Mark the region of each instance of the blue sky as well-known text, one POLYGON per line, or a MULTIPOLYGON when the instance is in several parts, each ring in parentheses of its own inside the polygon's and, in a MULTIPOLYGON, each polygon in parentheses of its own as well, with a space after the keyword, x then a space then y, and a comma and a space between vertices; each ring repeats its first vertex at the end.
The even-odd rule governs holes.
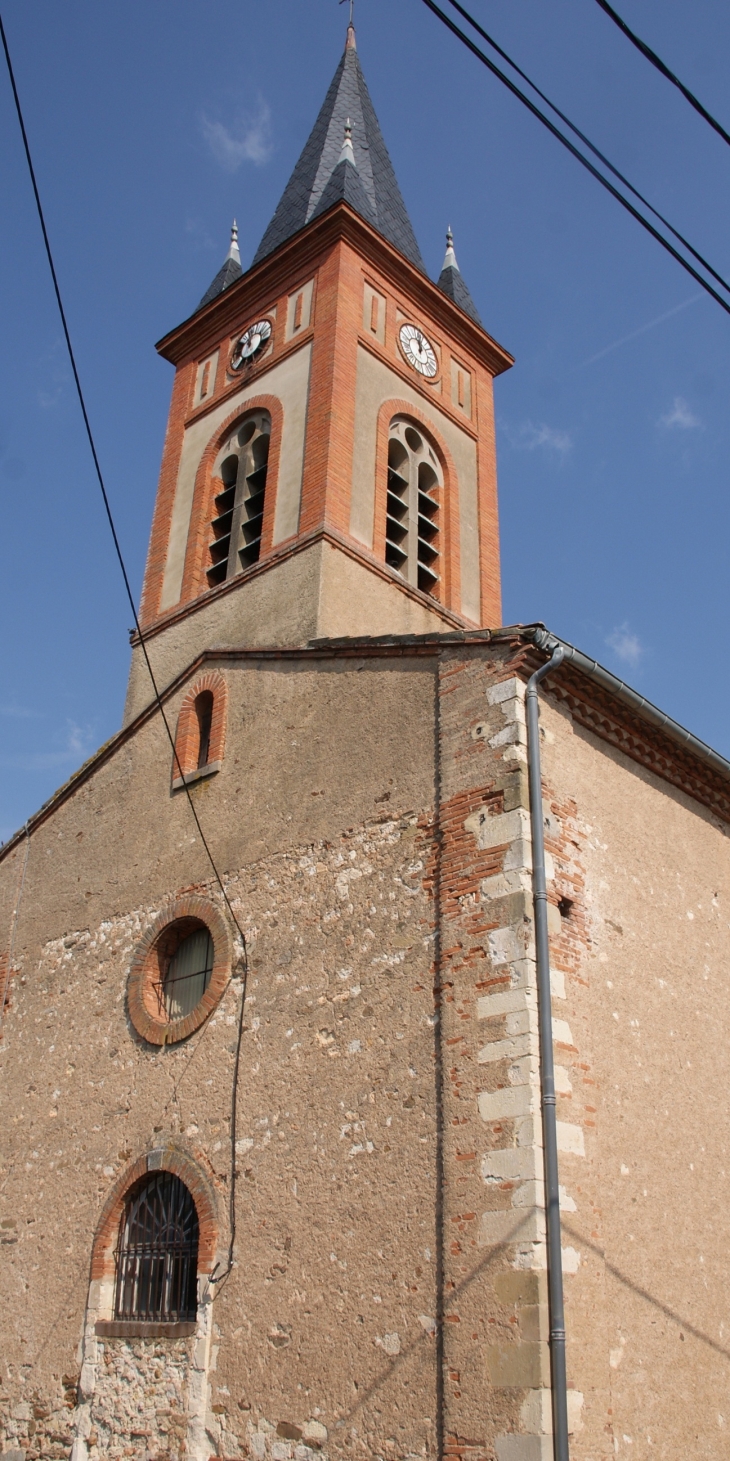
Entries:
MULTIPOLYGON (((730 320, 415 0, 357 0, 356 21, 361 60, 427 266, 436 275, 450 223, 462 269, 488 329, 517 359, 496 387, 505 622, 539 620, 596 657, 726 755, 730 755, 727 676, 722 674, 727 597, 730 320)), ((68 313, 97 442, 135 592, 141 583, 173 372, 154 352, 154 341, 191 312, 225 256, 231 219, 238 218, 244 267, 249 263, 324 96, 343 45, 346 11, 332 0, 159 0, 108 6, 81 0, 5 0, 3 12, 68 313)), ((120 723, 128 665, 130 620, 74 396, 5 74, 0 69, 0 145, 4 214, 0 251, 0 531, 3 667, 0 689, 0 838, 6 838, 120 723)), ((730 150, 625 40, 591 0, 473 0, 473 12, 539 84, 726 276, 730 270, 730 150)), ((727 126, 730 12, 719 0, 621 0, 621 12, 727 126)))

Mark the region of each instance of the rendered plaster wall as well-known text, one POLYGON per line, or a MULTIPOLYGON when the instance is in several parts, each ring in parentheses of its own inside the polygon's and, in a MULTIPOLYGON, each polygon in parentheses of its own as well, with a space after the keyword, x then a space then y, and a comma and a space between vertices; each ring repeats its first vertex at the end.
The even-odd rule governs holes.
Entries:
POLYGON ((600 741, 543 696, 546 832, 562 893, 575 901, 553 941, 553 962, 567 989, 556 1037, 570 1085, 559 1094, 558 1117, 583 1135, 561 1154, 561 1180, 570 1198, 564 1206, 564 1244, 570 1258, 566 1280, 569 1383, 584 1396, 581 1428, 573 1438, 573 1461, 597 1461, 598 1457, 717 1458, 730 1454, 730 1311, 727 1287, 727 1253, 730 1246, 729 1007, 730 846, 727 829, 689 798, 600 741))
MULTIPOLYGON (((439 615, 436 603, 431 607, 425 595, 415 598, 369 568, 327 542, 319 542, 235 586, 232 591, 198 607, 181 619, 147 640, 147 649, 159 689, 164 689, 203 650, 210 647, 256 647, 304 645, 315 638, 388 634, 438 633, 453 626, 439 615)), ((149 673, 140 647, 134 647, 123 724, 129 724, 153 699, 149 673)))
MULTIPOLYGON (((311 1422, 327 1429, 333 1454, 343 1454, 353 1429, 382 1451, 390 1439, 397 1454, 421 1453, 433 1431, 435 1301, 432 917, 424 879, 427 830, 414 813, 372 820, 351 830, 260 859, 229 879, 229 894, 249 937, 250 969, 238 1107, 238 1235, 235 1269, 214 1304, 207 1418, 207 1454, 239 1455, 250 1425, 304 1431, 311 1422)), ((8 1411, 27 1400, 50 1407, 59 1374, 75 1371, 87 1299, 89 1251, 102 1202, 118 1174, 141 1152, 176 1139, 208 1173, 217 1192, 221 1225, 220 1260, 225 1262, 227 1198, 230 1178, 230 1100, 240 983, 234 983, 202 1033, 178 1049, 153 1050, 134 1038, 125 1015, 124 993, 130 952, 154 905, 46 945, 30 975, 19 979, 3 1057, 8 1081, 17 1094, 5 1149, 3 1216, 11 1214, 18 1240, 3 1270, 2 1318, 8 1411)), ((173 1456, 187 1406, 180 1341, 169 1346, 99 1341, 80 1398, 90 1409, 82 1427, 92 1459, 129 1442, 135 1455, 173 1456)), ((277 1435, 272 1445, 291 1445, 291 1435, 277 1435)))
MULTIPOLYGON (((195 795, 249 943, 250 971, 238 1106, 238 1243, 235 1269, 215 1302, 205 1409, 207 1432, 191 1454, 236 1456, 245 1444, 276 1461, 328 1445, 340 1454, 353 1427, 406 1454, 423 1450, 434 1423, 434 1171, 432 917, 425 877, 433 787, 432 668, 356 661, 346 665, 229 669, 229 725, 224 769, 195 795)), ((184 1416, 190 1448, 191 1404, 178 1347, 104 1339, 82 1351, 80 1339, 97 1300, 89 1292, 89 1255, 101 1208, 115 1180, 140 1154, 177 1140, 206 1172, 218 1195, 221 1265, 225 1264, 230 1173, 230 1105, 240 981, 234 981, 208 1025, 181 1047, 158 1051, 138 1041, 126 1017, 125 991, 131 951, 166 897, 187 885, 210 891, 184 799, 170 794, 170 757, 158 722, 150 722, 33 836, 18 926, 15 977, 0 1056, 4 1110, 0 1348, 3 1355, 2 1442, 27 1454, 70 1455, 70 1419, 92 1458, 127 1443, 135 1456, 174 1456, 184 1416), (75 1416, 62 1406, 79 1382, 85 1372, 75 1416)), ((8 924, 23 862, 11 855, 0 866, 8 924)))

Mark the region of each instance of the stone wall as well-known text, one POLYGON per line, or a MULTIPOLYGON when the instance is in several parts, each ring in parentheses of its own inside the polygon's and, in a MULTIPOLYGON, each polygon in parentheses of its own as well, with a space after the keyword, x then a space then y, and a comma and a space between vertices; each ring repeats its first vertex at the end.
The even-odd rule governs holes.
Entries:
MULTIPOLYGON (((222 771, 195 794, 250 950, 242 1037, 236 1151, 231 1153, 231 1096, 242 982, 234 976, 209 1020, 178 1046, 147 1046, 128 1021, 124 996, 136 942, 168 898, 195 891, 222 904, 190 832, 189 810, 171 793, 169 749, 151 721, 33 833, 2 1047, 4 1131, 0 1188, 0 1441, 23 1458, 118 1455, 304 1461, 449 1455, 471 1461, 548 1461, 551 1452, 541 1132, 524 707, 525 666, 520 650, 442 645, 437 663, 354 661, 342 667, 229 668, 229 732, 222 771), (112 1289, 90 1286, 89 1259, 105 1203, 134 1163, 173 1148, 200 1171, 216 1209, 219 1277, 227 1265, 232 1158, 237 1170, 235 1263, 220 1287, 200 1281, 198 1333, 188 1341, 101 1338, 95 1321, 111 1317, 112 1289)), ((573 1461, 640 1455, 723 1455, 728 1322, 724 1312, 724 1255, 730 1242, 725 1097, 730 1081, 726 949, 730 886, 727 830, 707 811, 582 728, 543 694, 542 737, 573 1461)), ((9 926, 23 863, 24 848, 0 860, 0 891, 9 926)))

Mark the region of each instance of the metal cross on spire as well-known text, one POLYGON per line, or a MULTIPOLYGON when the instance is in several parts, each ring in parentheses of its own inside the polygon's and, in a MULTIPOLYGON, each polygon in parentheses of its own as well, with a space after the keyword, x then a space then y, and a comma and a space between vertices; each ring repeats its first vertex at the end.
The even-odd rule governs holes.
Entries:
MULTIPOLYGON (((349 26, 352 27, 354 23, 354 0, 349 0, 349 26)), ((339 0, 339 4, 345 3, 345 0, 339 0)))

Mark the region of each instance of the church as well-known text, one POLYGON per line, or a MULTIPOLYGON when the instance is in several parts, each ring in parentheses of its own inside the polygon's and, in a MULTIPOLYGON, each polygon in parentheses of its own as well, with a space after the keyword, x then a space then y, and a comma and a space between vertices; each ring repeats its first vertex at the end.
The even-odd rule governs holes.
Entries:
POLYGON ((2 1152, 0 1162, 0 1454, 15 1461, 173 1461, 252 1457, 252 1461, 592 1461, 730 1457, 729 1150, 730 763, 605 669, 539 624, 502 626, 493 381, 514 362, 480 320, 449 236, 440 278, 428 278, 363 76, 353 28, 316 122, 251 264, 243 270, 234 229, 228 257, 195 311, 156 347, 175 373, 123 726, 0 850, 2 1152))

